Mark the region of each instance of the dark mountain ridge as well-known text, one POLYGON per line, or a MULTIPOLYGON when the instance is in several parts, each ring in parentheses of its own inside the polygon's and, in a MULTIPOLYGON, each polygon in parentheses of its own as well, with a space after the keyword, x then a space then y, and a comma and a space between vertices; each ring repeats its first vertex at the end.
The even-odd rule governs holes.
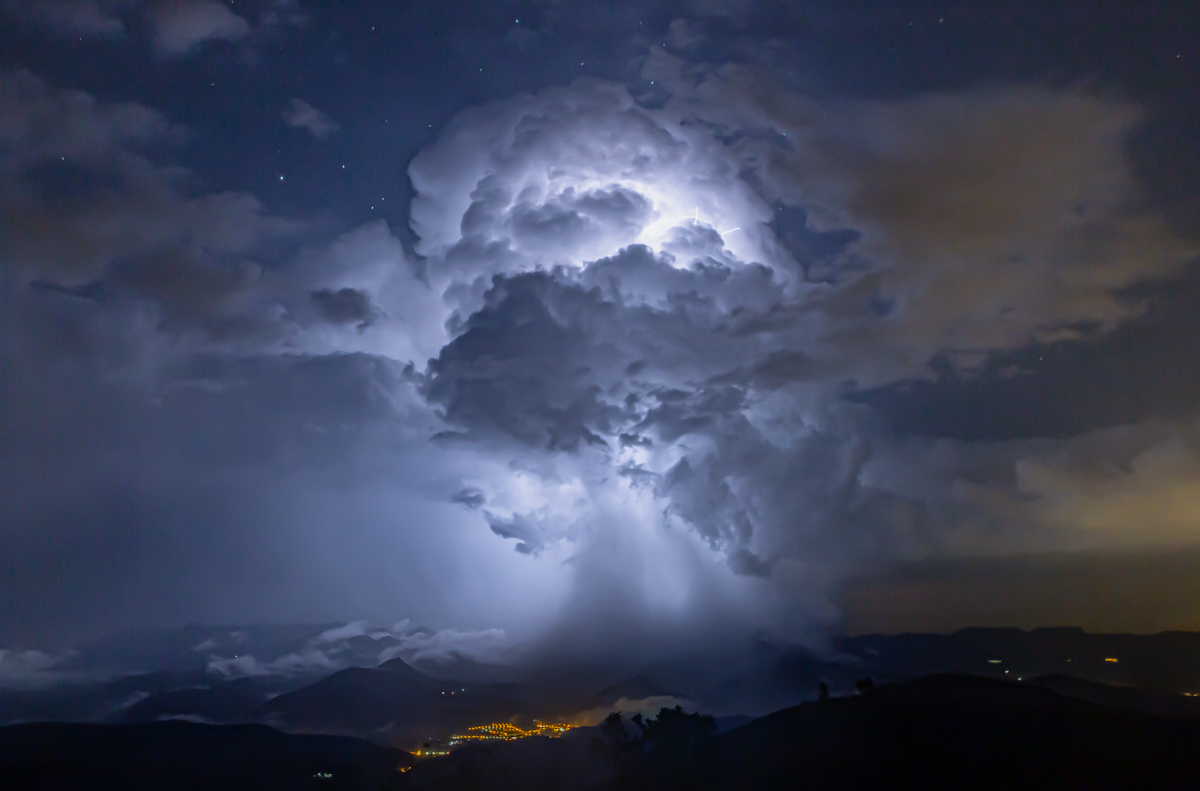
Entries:
POLYGON ((914 682, 888 685, 868 694, 800 705, 759 719, 720 738, 718 767, 698 788, 746 787, 775 788, 794 783, 829 789, 887 788, 1138 789, 1197 788, 1200 780, 1200 718, 1167 718, 1076 700, 1036 686, 968 676, 941 675, 914 682))
POLYGON ((136 702, 114 718, 121 722, 140 722, 177 717, 183 717, 215 723, 232 723, 241 719, 270 699, 270 691, 254 678, 243 678, 232 681, 178 689, 153 694, 136 702))
POLYGON ((840 638, 832 644, 839 662, 895 677, 919 677, 937 673, 954 672, 996 677, 1064 674, 1109 684, 1126 685, 1164 692, 1200 692, 1200 632, 1167 632, 1145 635, 1123 634, 1092 634, 1076 627, 1025 630, 1004 628, 968 628, 949 634, 866 635, 840 638))
POLYGON ((346 737, 286 734, 261 725, 216 726, 174 721, 127 725, 41 723, 0 727, 0 776, 4 777, 3 788, 18 791, 29 789, 156 791, 168 789, 183 791, 219 788, 252 791, 320 788, 371 791, 398 787, 402 769, 412 765, 411 755, 346 737))
POLYGON ((277 696, 250 713, 248 719, 273 724, 286 730, 361 735, 391 744, 405 744, 446 735, 451 731, 498 720, 505 720, 522 713, 522 704, 517 700, 497 694, 487 686, 479 688, 431 678, 399 659, 393 659, 373 669, 351 668, 334 673, 317 682, 297 690, 277 696))
MULTIPOLYGON (((583 740, 548 742, 538 747, 513 744, 471 746, 446 758, 417 764, 405 780, 415 789, 454 791, 527 788, 619 791, 650 788, 664 790, 820 788, 829 791, 869 789, 920 789, 1129 791, 1200 788, 1200 717, 1161 717, 1074 699, 1036 685, 961 675, 940 675, 912 682, 890 684, 850 696, 792 706, 691 746, 685 755, 659 761, 652 751, 635 751, 635 760, 615 774, 603 748, 587 750, 583 740)), ((581 738, 605 743, 598 728, 581 738)))
POLYGON ((1117 686, 1076 678, 1062 673, 1026 679, 1026 684, 1045 688, 1067 697, 1085 701, 1108 707, 1135 711, 1167 717, 1200 717, 1200 698, 1123 686, 1117 686))
MULTIPOLYGON (((0 724, 37 721, 134 722, 177 717, 217 723, 266 722, 287 730, 359 735, 403 747, 495 720, 557 719, 616 705, 618 701, 671 695, 721 715, 759 715, 817 698, 819 685, 826 682, 835 694, 852 693, 856 681, 868 675, 880 684, 947 672, 1029 681, 1084 699, 1156 713, 1190 714, 1200 702, 1174 693, 1200 692, 1200 634, 1175 632, 1156 635, 1092 635, 1077 629, 969 629, 947 635, 871 635, 834 639, 824 652, 761 641, 747 660, 729 664, 680 661, 631 671, 628 667, 513 665, 501 669, 464 662, 442 663, 436 676, 399 658, 373 666, 292 674, 261 672, 239 678, 200 668, 78 678, 33 689, 0 689, 0 724), (451 677, 454 670, 491 680, 487 683, 451 677)), ((247 637, 232 629, 218 637, 282 646, 310 640, 319 626, 249 628, 247 637)), ((188 641, 213 632, 209 627, 191 627, 141 638, 143 660, 160 648, 195 653, 188 641)), ((352 634, 325 648, 374 638, 352 634)), ((106 650, 115 650, 120 641, 109 641, 106 650)))

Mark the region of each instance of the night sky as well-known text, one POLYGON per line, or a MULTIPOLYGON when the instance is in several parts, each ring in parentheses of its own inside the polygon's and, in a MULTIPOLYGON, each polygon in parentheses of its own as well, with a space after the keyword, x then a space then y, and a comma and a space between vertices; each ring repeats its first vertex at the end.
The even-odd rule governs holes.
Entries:
POLYGON ((603 2, 322 2, 307 0, 0 0, 0 648, 56 650, 89 637, 145 626, 352 621, 423 624, 478 655, 516 643, 567 658, 669 654, 764 637, 813 643, 825 634, 1040 625, 1137 632, 1200 628, 1200 9, 1190 2, 603 2))

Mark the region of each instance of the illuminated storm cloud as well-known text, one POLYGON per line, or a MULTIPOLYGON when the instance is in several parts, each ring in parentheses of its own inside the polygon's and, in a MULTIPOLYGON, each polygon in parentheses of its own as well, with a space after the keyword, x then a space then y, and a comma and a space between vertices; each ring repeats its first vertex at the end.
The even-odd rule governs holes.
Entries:
POLYGON ((560 264, 579 266, 640 242, 660 250, 680 227, 724 231, 741 226, 744 232, 725 241, 731 251, 746 260, 762 259, 759 224, 770 219, 770 211, 738 175, 738 164, 708 130, 685 126, 668 111, 648 110, 636 105, 623 87, 582 80, 569 88, 554 88, 470 109, 456 117, 434 145, 417 156, 408 171, 419 197, 412 206, 412 223, 420 238, 418 252, 442 261, 445 277, 521 271, 560 264))
MULTIPOLYGON (((1131 189, 1120 143, 1138 116, 1131 108, 1071 93, 1013 91, 828 109, 786 94, 753 104, 735 69, 686 90, 660 110, 641 107, 622 87, 586 81, 472 108, 460 114, 408 169, 417 193, 411 215, 430 286, 443 297, 447 339, 421 376, 421 392, 447 424, 438 439, 494 459, 490 475, 468 476, 453 500, 476 512, 521 554, 570 559, 574 591, 561 622, 606 618, 634 631, 661 620, 731 622, 792 632, 833 616, 825 597, 830 581, 870 562, 925 555, 948 545, 979 549, 1011 537, 982 526, 1023 509, 1018 493, 997 489, 989 502, 963 501, 954 466, 899 446, 873 426, 866 410, 836 398, 843 382, 918 375, 935 355, 951 351, 962 366, 1036 338, 1068 336, 1072 323, 1113 322, 1129 311, 1111 298, 1112 288, 1174 272, 1190 253, 1152 214, 1126 216, 1119 207, 1131 189), (804 205, 818 231, 851 230, 821 277, 776 238, 768 199, 804 205), (1023 153, 1023 114, 1075 141, 1057 154, 1023 153), (935 205, 962 190, 954 178, 967 162, 981 175, 975 198, 928 217, 892 199, 935 205), (1030 201, 1018 192, 1054 180, 1057 191, 1038 197, 1036 225, 1017 207, 1030 201), (1008 157, 993 181, 984 161, 1008 157), (1093 196, 1086 214, 1076 208, 1083 193, 1093 196), (1088 241, 1098 237, 1121 241, 1105 248, 1088 241)), ((1000 453, 1015 460, 1039 450, 1016 444, 1000 453)))
POLYGON ((193 192, 169 160, 179 121, 137 104, 112 104, 24 72, 0 76, 0 101, 11 117, 1 176, 9 250, 0 317, 6 340, 6 458, 23 474, 4 478, 6 556, 22 559, 5 625, 35 646, 42 636, 143 623, 400 620, 440 629, 412 651, 484 659, 541 632, 559 646, 687 650, 760 630, 793 636, 837 616, 826 599, 837 582, 876 563, 1195 540, 1200 424, 1084 422, 1079 436, 1009 433, 1017 439, 983 442, 892 433, 879 411, 844 394, 931 378, 931 361, 966 378, 988 356, 1055 339, 1082 338, 1081 349, 1140 314, 1128 287, 1169 280, 1195 253, 1139 195, 1125 146, 1142 117, 1137 106, 1077 89, 982 89, 882 101, 817 102, 736 66, 690 72, 662 55, 658 109, 644 108, 621 86, 585 81, 470 108, 451 120, 411 163, 417 261, 381 219, 322 244, 319 227, 273 216, 253 194, 193 192), (58 161, 99 173, 110 187, 79 203, 37 199, 45 169, 58 161), (270 249, 298 235, 313 241, 292 259, 272 262, 270 249))
POLYGON ((770 596, 805 623, 828 614, 821 595, 832 558, 821 547, 837 532, 844 543, 858 512, 886 509, 890 496, 858 485, 868 453, 850 422, 825 415, 825 385, 778 375, 805 365, 796 338, 807 320, 797 315, 784 334, 758 330, 752 325, 774 312, 801 308, 812 290, 772 236, 769 208, 740 176, 736 158, 704 128, 684 125, 670 111, 641 109, 621 87, 584 83, 470 109, 452 122, 436 144, 416 157, 409 171, 418 193, 411 212, 431 284, 446 297, 453 337, 430 362, 421 387, 449 426, 439 437, 447 444, 465 443, 504 462, 496 476, 466 481, 456 500, 480 513, 495 534, 514 541, 518 553, 571 556, 576 569, 574 616, 606 599, 615 588, 632 590, 620 616, 633 622, 727 614, 754 629, 781 616, 762 600, 770 596))

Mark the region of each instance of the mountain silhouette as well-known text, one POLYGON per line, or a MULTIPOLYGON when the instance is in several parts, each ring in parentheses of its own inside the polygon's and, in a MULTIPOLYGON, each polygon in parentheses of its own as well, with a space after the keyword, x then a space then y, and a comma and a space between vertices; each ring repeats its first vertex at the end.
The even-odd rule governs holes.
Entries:
POLYGON ((244 678, 229 682, 220 682, 202 686, 171 690, 150 695, 124 710, 118 719, 122 722, 140 722, 173 717, 193 717, 216 723, 224 723, 237 721, 264 703, 268 698, 268 689, 252 678, 244 678))
POLYGON ((303 688, 277 696, 247 715, 250 720, 269 723, 288 730, 363 735, 391 743, 403 743, 447 735, 451 732, 519 713, 519 704, 506 698, 454 682, 435 679, 422 673, 400 659, 393 659, 373 669, 351 668, 337 672, 303 688))

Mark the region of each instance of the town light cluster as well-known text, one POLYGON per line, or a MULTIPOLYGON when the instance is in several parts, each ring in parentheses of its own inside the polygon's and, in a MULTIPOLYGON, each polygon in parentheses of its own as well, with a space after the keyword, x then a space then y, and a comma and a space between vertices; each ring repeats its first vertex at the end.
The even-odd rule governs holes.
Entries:
POLYGON ((557 737, 574 727, 564 723, 546 724, 539 722, 535 722, 535 726, 527 731, 511 723, 496 723, 471 727, 466 734, 456 734, 451 737, 450 745, 474 741, 484 741, 495 740, 508 741, 537 736, 557 737))

